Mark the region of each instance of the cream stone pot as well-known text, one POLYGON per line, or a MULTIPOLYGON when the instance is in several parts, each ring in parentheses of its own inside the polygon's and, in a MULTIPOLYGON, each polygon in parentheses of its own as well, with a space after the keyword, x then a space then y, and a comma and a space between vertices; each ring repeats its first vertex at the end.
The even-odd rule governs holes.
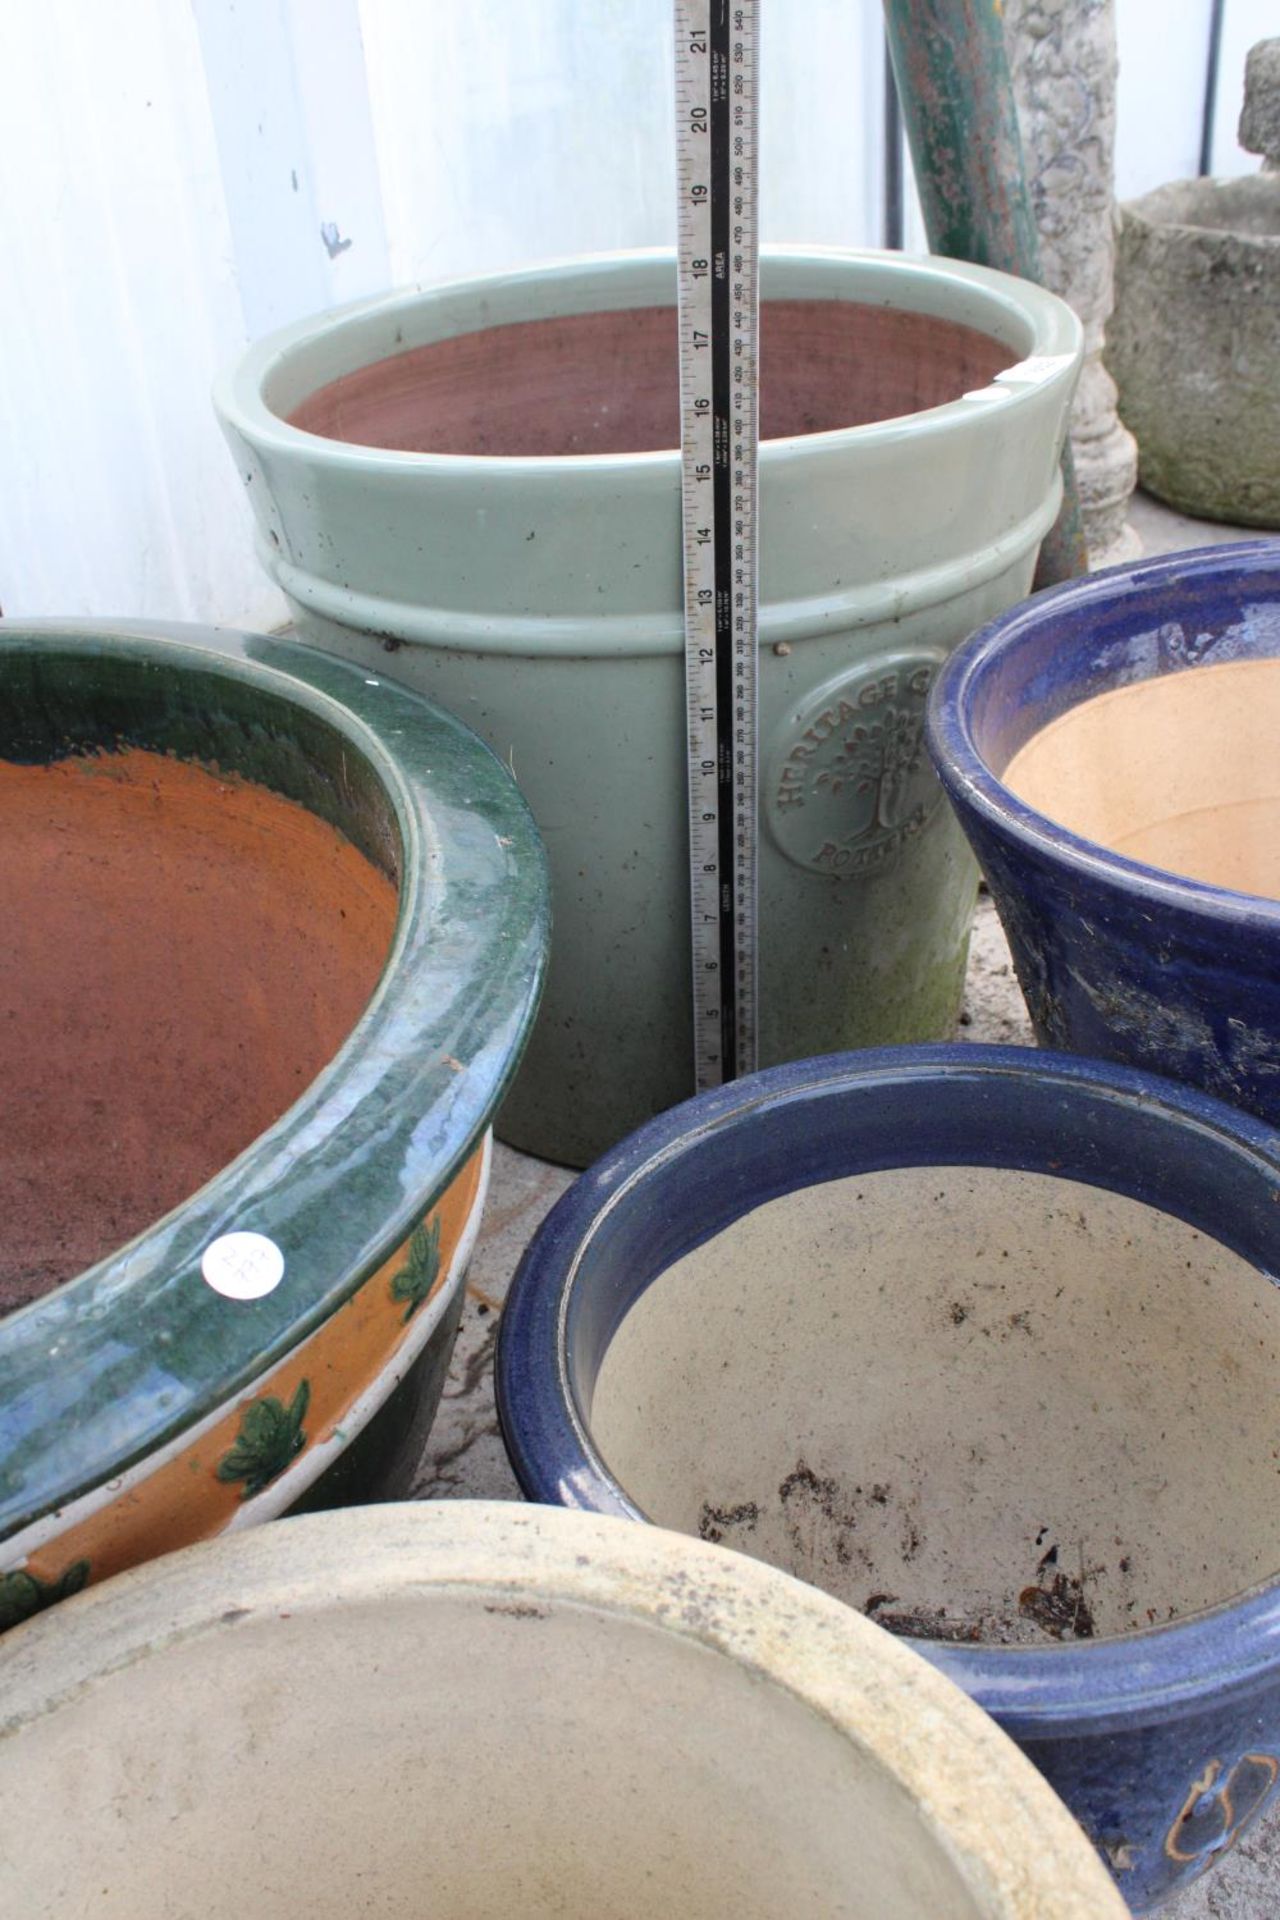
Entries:
POLYGON ((952 1685, 888 1635, 807 1586, 724 1550, 613 1520, 494 1504, 448 1503, 310 1516, 175 1555, 78 1598, 10 1636, 0 1651, 0 1782, 6 1857, 0 1912, 24 1920, 91 1912, 99 1920, 230 1920, 277 1911, 377 1920, 646 1920, 686 1914, 712 1920, 1121 1920, 1125 1911, 1072 1819, 1015 1747, 952 1685))
MULTIPOLYGON (((301 637, 427 693, 474 727, 516 776, 548 845, 556 937, 540 1019, 498 1124, 503 1138, 543 1156, 581 1166, 642 1120, 693 1092, 675 265, 670 254, 613 255, 386 296, 311 318, 257 343, 216 390, 217 409, 258 523, 260 556, 288 597, 301 637)), ((957 641, 1029 592, 1039 543, 1059 511, 1059 455, 1080 356, 1081 327, 1065 304, 1040 287, 952 260, 796 248, 762 258, 760 734, 761 1062, 843 1047, 947 1035, 959 1005, 977 875, 921 748, 929 684, 957 641)))

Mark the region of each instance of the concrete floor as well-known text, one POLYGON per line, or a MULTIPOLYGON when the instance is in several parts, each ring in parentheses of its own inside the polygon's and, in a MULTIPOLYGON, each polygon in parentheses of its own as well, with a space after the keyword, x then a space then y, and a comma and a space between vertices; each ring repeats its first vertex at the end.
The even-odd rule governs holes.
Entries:
MULTIPOLYGON (((573 1179, 572 1173, 498 1146, 488 1211, 470 1271, 464 1316, 444 1397, 414 1488, 415 1498, 521 1498, 505 1456, 492 1397, 492 1358, 501 1309, 514 1268, 545 1213, 573 1179)), ((1280 1811, 1278 1807, 1205 1877, 1164 1910, 1171 1920, 1280 1920, 1280 1811)), ((957 1037, 971 1041, 1032 1044, 1031 1033, 1002 932, 990 902, 984 896, 978 907, 964 1005, 957 1037)), ((1244 530, 1188 520, 1139 495, 1130 516, 1149 554, 1248 537, 1244 530)))

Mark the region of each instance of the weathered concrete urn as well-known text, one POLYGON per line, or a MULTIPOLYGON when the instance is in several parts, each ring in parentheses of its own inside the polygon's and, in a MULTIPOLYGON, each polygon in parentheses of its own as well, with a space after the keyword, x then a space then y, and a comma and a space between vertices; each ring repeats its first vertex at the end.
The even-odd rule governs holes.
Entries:
MULTIPOLYGON (((1121 416, 1138 441, 1141 485, 1185 513, 1253 526, 1280 527, 1280 174, 1269 166, 1257 175, 1236 179, 1198 179, 1170 183, 1122 207, 1116 267, 1116 305, 1107 332, 1106 362, 1118 386, 1121 416)), ((1251 54, 1241 140, 1274 160, 1280 152, 1280 117, 1273 102, 1280 93, 1280 41, 1264 42, 1251 54)))

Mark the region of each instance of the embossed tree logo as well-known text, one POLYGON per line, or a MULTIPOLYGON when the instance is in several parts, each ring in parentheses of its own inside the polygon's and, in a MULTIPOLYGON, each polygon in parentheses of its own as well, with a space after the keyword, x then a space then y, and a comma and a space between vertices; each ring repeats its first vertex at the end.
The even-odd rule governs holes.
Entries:
POLYGON ((906 782, 921 764, 922 718, 919 712, 886 704, 873 719, 856 723, 847 735, 831 766, 817 776, 816 786, 825 786, 834 797, 850 785, 858 795, 875 794, 872 826, 890 832, 897 823, 896 816, 906 782))

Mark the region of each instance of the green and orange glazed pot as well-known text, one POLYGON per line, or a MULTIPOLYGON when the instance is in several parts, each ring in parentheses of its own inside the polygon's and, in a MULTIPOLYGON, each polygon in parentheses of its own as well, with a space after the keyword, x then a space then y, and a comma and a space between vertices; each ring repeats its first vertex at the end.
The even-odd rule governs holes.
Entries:
POLYGON ((0 1629, 81 1587, 156 1554, 291 1510, 401 1492, 420 1453, 448 1364, 488 1177, 489 1121, 515 1067, 538 1000, 548 936, 546 872, 536 830, 508 774, 466 728, 400 687, 279 639, 193 627, 6 623, 0 642, 0 861, 7 917, 0 949, 0 1044, 7 1094, 0 1126, 0 1629))

